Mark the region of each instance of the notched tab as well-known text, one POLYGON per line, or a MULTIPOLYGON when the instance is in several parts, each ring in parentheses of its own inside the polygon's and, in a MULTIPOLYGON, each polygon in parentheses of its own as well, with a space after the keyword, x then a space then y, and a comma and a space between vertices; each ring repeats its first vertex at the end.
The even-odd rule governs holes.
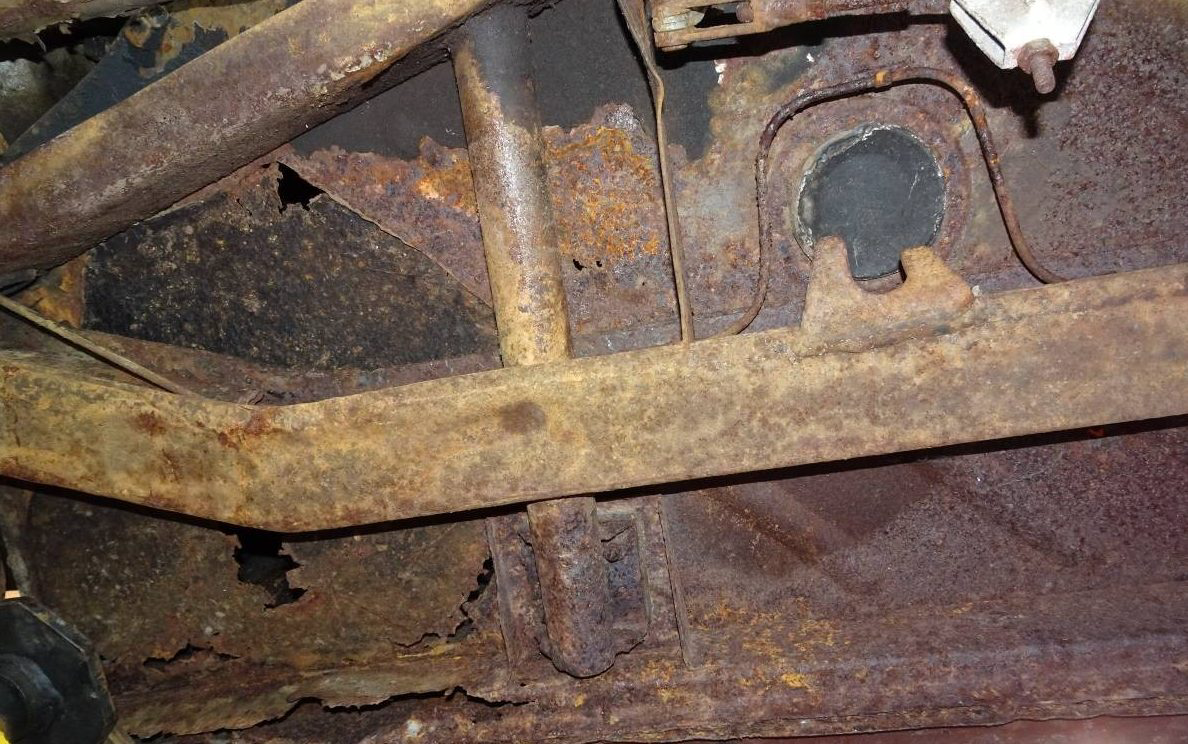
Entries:
POLYGON ((936 333, 961 315, 973 303, 973 294, 969 285, 955 273, 928 246, 906 249, 900 258, 907 276, 902 286, 888 293, 876 294, 865 290, 850 276, 844 242, 837 237, 827 237, 818 242, 801 325, 804 339, 807 343, 860 348, 924 333, 936 333))

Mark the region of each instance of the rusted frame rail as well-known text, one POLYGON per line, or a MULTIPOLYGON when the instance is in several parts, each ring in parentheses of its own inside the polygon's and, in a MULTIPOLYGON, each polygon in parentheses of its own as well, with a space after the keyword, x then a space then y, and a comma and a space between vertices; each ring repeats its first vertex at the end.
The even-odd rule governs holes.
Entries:
POLYGON ((162 4, 151 0, 0 0, 0 41, 13 37, 31 35, 48 27, 78 19, 87 19, 105 16, 117 16, 130 14, 140 9, 162 4))
POLYGON ((402 73, 409 76, 445 53, 426 44, 486 5, 488 0, 304 0, 227 41, 111 108, 96 115, 0 170, 0 275, 22 269, 51 267, 71 258, 136 221, 156 213, 357 102, 401 81, 398 74, 376 79, 400 59, 407 58, 402 73))
POLYGON ((960 288, 926 249, 904 255, 910 280, 890 295, 866 295, 848 278, 841 246, 821 243, 804 327, 707 340, 692 344, 447 378, 308 404, 274 407, 229 404, 81 376, 39 358, 12 352, 0 354, 4 378, 0 415, 0 474, 229 523, 285 531, 319 530, 630 487, 1078 427, 1188 413, 1187 264, 962 300, 960 288))

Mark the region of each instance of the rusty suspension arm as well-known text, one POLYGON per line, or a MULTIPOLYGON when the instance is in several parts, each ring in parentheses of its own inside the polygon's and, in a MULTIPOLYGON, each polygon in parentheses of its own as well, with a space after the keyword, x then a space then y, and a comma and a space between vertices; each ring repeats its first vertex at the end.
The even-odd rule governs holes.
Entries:
POLYGON ((715 475, 811 463, 1188 412, 1188 264, 1084 280, 979 298, 946 289, 943 313, 920 313, 937 299, 918 258, 904 254, 910 280, 880 301, 883 333, 870 337, 836 324, 839 313, 823 306, 832 295, 867 300, 845 275, 840 246, 829 246, 836 260, 818 260, 806 326, 613 355, 453 377, 303 405, 266 407, 231 404, 175 395, 65 372, 36 357, 11 352, 0 355, 4 378, 0 414, 0 474, 225 522, 288 532, 325 529, 715 475))
POLYGON ((87 19, 108 16, 117 16, 130 14, 142 8, 162 4, 151 0, 0 0, 0 40, 33 34, 47 27, 77 19, 87 19))
MULTIPOLYGON (((44 268, 66 261, 138 220, 150 216, 339 112, 343 107, 400 82, 393 74, 362 93, 361 88, 395 63, 487 4, 486 0, 303 0, 203 55, 113 107, 80 124, 0 170, 0 275, 27 268, 44 268)), ((407 75, 435 58, 427 47, 408 60, 407 75)))

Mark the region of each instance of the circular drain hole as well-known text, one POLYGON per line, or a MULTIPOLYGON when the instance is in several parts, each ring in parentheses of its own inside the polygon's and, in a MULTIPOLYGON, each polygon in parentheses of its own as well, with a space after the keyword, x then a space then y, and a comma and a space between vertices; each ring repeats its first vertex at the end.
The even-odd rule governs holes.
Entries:
POLYGON ((798 225, 804 245, 811 246, 817 236, 840 236, 846 243, 850 270, 855 279, 864 280, 886 276, 898 271, 900 252, 911 247, 931 244, 938 233, 943 218, 945 182, 938 163, 926 145, 906 129, 883 125, 866 125, 829 143, 819 151, 802 184, 798 208, 798 225))

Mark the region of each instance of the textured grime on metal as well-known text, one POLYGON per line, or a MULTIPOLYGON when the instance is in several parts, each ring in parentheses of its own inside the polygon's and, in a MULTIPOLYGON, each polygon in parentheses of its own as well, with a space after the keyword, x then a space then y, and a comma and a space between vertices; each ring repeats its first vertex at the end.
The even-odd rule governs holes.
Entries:
POLYGON ((526 12, 517 7, 499 6, 470 20, 463 28, 452 52, 466 132, 468 153, 503 361, 509 365, 529 365, 564 360, 570 356, 570 338, 565 294, 561 275, 559 237, 548 191, 543 142, 531 76, 526 12))
MULTIPOLYGON (((166 665, 150 664, 156 684, 117 695, 123 713, 139 734, 245 726, 286 712, 296 697, 363 700, 364 694, 463 687, 465 693, 399 698, 361 714, 329 711, 308 703, 278 723, 220 736, 239 742, 357 742, 369 736, 398 738, 412 728, 431 741, 516 741, 548 734, 559 741, 644 740, 660 729, 675 737, 815 734, 884 728, 990 724, 1021 717, 1182 712, 1188 692, 1174 662, 1188 654, 1178 625, 1186 597, 1177 578, 1184 553, 1184 428, 1142 430, 1131 425, 1021 442, 932 452, 927 459, 879 458, 844 468, 809 468, 709 483, 707 490, 665 496, 666 548, 682 590, 683 642, 692 644, 692 668, 672 645, 638 647, 602 676, 581 682, 536 671, 526 678, 491 675, 504 664, 496 638, 391 664, 375 663, 310 676, 221 658, 224 677, 196 673, 217 663, 198 650, 166 665)), ((184 595, 186 585, 227 581, 210 568, 159 573, 155 581, 184 595)), ((142 553, 120 551, 93 580, 114 587, 143 560, 142 553)), ((123 608, 97 589, 90 612, 118 619, 123 608)), ((657 612, 673 600, 662 589, 651 596, 657 612)), ((475 631, 492 628, 493 617, 475 613, 475 631)), ((227 553, 215 549, 206 566, 226 566, 227 553)), ((146 549, 168 551, 167 540, 146 549)), ((648 638, 665 632, 653 624, 648 638)), ((129 683, 114 677, 117 692, 129 683)))
POLYGON ((421 142, 421 155, 412 161, 371 153, 346 152, 339 149, 322 150, 305 157, 286 145, 275 153, 277 160, 292 168, 311 184, 324 191, 331 197, 434 260, 471 293, 489 305, 491 298, 468 159, 465 150, 443 148, 428 138, 421 142))
POLYGON ((952 608, 945 612, 901 613, 882 622, 834 623, 799 614, 783 624, 775 613, 726 615, 733 633, 725 634, 711 662, 692 670, 671 654, 629 655, 604 675, 585 681, 543 680, 516 687, 514 698, 487 690, 479 700, 460 694, 417 700, 398 700, 361 718, 308 709, 298 711, 281 723, 233 735, 234 742, 348 742, 407 738, 409 730, 430 741, 510 742, 543 737, 558 742, 677 740, 739 736, 798 736, 860 730, 996 724, 1017 718, 1082 717, 1111 713, 1182 711, 1187 692, 1181 675, 1170 668, 1167 658, 1184 658, 1184 640, 1172 630, 1185 601, 1182 588, 1165 584, 1135 588, 1127 604, 1117 592, 1084 592, 952 608), (1136 698, 1130 685, 1153 691, 1157 698, 1136 698))
POLYGON ((174 522, 104 504, 36 493, 19 523, 5 526, 33 567, 25 591, 38 595, 81 627, 105 658, 105 672, 116 693, 124 729, 146 737, 163 730, 182 733, 250 725, 285 714, 299 699, 313 697, 335 706, 372 705, 394 695, 430 692, 456 685, 489 685, 500 640, 493 614, 482 522, 466 521, 376 533, 283 542, 275 537, 279 558, 261 554, 250 537, 232 535, 203 524, 174 522))
MULTIPOLYGON (((682 633, 650 624, 647 639, 599 678, 566 680, 538 652, 531 600, 512 606, 529 627, 497 630, 491 608, 468 604, 455 638, 392 651, 401 661, 376 660, 382 641, 364 632, 369 621, 390 630, 398 609, 368 619, 335 601, 332 588, 302 580, 307 595, 267 613, 294 610, 319 595, 347 626, 342 640, 361 640, 360 664, 348 642, 330 669, 223 658, 205 644, 131 674, 171 633, 175 606, 191 631, 244 588, 257 599, 242 612, 256 618, 267 595, 256 586, 231 586, 227 536, 212 529, 207 550, 186 550, 199 566, 165 559, 179 533, 165 528, 96 565, 92 628, 125 621, 123 576, 147 581, 138 562, 164 568, 150 579, 164 605, 136 605, 133 626, 145 629, 140 647, 126 635, 127 660, 111 679, 132 732, 231 730, 291 713, 279 723, 194 738, 203 742, 357 742, 361 740, 578 741, 785 736, 944 725, 984 725, 1015 719, 1186 712, 1183 573, 1188 490, 1183 418, 1138 426, 1112 427, 699 482, 695 492, 664 493, 665 540, 648 544, 673 561, 644 571, 646 580, 676 590, 650 592, 651 612, 673 615, 682 633), (508 664, 508 629, 529 631, 519 650, 536 663, 508 664), (368 705, 365 711, 324 710, 322 705, 368 705)), ((989 98, 990 118, 1028 235, 1054 269, 1075 276, 1188 261, 1185 148, 1179 146, 1184 80, 1183 3, 1105 3, 1076 63, 1061 71, 1060 97, 1038 103, 1023 79, 1003 78, 945 40, 945 24, 841 23, 809 28, 834 38, 816 45, 801 32, 765 38, 765 54, 704 61, 719 81, 687 107, 713 113, 707 150, 675 151, 701 322, 744 307, 751 291, 755 257, 753 147, 764 120, 802 86, 835 82, 863 69, 908 62, 961 68, 989 98)), ((620 106, 575 129, 544 127, 561 244, 584 268, 564 266, 573 320, 622 333, 671 316, 671 298, 650 297, 652 278, 601 227, 633 222, 595 187, 623 177, 623 203, 655 198, 623 174, 654 157, 630 111, 620 106), (623 157, 556 184, 581 164, 616 154, 624 132, 632 144, 623 157)), ((913 87, 828 104, 800 119, 777 146, 778 167, 794 191, 813 152, 830 138, 872 121, 907 127, 935 152, 947 179, 946 225, 937 251, 952 269, 983 290, 1025 287, 1031 280, 1012 259, 973 138, 957 103, 943 92, 913 87)), ((1099 325, 1091 312, 1082 328, 1058 319, 1051 345, 1068 356, 988 382, 997 417, 1048 399, 1106 406, 1108 398, 1160 394, 1115 341, 1142 330, 1141 322, 1099 325), (1061 387, 1071 369, 1093 358, 1127 373, 1097 392, 1061 387)), ((299 402, 416 380, 416 369, 289 371, 146 342, 95 336, 206 394, 230 401, 299 402)), ((361 190, 378 173, 396 219, 412 221, 442 202, 469 218, 471 262, 483 263, 465 153, 429 144, 421 163, 352 152, 333 152, 334 165, 361 190)), ((904 420, 891 384, 865 387, 864 425, 884 426, 892 442, 963 406, 919 393, 916 413, 904 420)), ((766 327, 799 319, 810 263, 781 229, 766 327)), ((354 556, 400 577, 400 566, 373 562, 380 545, 415 543, 377 535, 342 553, 304 543, 301 572, 355 577, 354 556)), ((314 177, 315 154, 287 165, 377 223, 375 208, 314 177)), ((431 377, 493 368, 490 354, 424 364, 431 377)), ((87 519, 46 521, 79 545, 105 542, 87 519)), ((876 335, 906 349, 929 328, 879 323, 876 335)), ((1149 348, 1182 354, 1181 322, 1173 316, 1168 334, 1151 332, 1149 348)), ((866 349, 873 329, 842 323, 835 339, 866 349)), ((496 560, 498 601, 535 578, 501 574, 496 560)), ((958 378, 984 358, 955 348, 949 374, 958 378)), ((867 380, 840 367, 828 379, 846 395, 867 380)), ((1057 316, 1080 286, 1044 292, 1057 316)), ((645 398, 634 416, 651 426, 666 413, 645 398)), ((448 634, 458 615, 445 603, 431 627, 448 634)), ((504 532, 493 541, 514 550, 531 550, 520 534, 504 532)), ((630 337, 655 343, 674 338, 671 325, 630 337)), ((67 583, 51 590, 63 596, 80 580, 65 567, 52 565, 67 583)), ((404 443, 393 440, 369 459, 385 463, 404 443)), ((312 638, 339 638, 311 613, 312 638)), ((811 409, 770 426, 797 426, 818 414, 811 409)), ((331 484, 336 499, 358 500, 367 494, 331 484)), ((35 416, 64 410, 48 393, 35 416)), ((455 596, 482 583, 472 578, 444 589, 455 596)), ((429 234, 463 222, 460 217, 418 228, 429 234)), ((745 386, 730 392, 735 406, 756 392, 745 386)), ((996 319, 1007 320, 1021 308, 1009 301, 996 319)), ((421 240, 389 230, 429 256, 421 240)), ((599 339, 599 349, 623 348, 621 340, 599 339)), ((644 246, 647 234, 615 228, 644 246)), ((55 297, 43 309, 77 306, 55 297)), ((76 366, 81 375, 100 376, 94 365, 76 366)), ((311 649, 298 628, 295 649, 311 649)), ((654 204, 637 212, 654 221, 654 204)), ((792 229, 784 212, 772 221, 792 229)))
POLYGON ((308 189, 302 195, 299 179, 275 165, 255 166, 232 188, 158 215, 110 239, 91 253, 86 284, 86 326, 93 330, 228 354, 261 364, 306 369, 375 369, 494 351, 496 338, 492 312, 429 259, 339 204, 308 189))
POLYGON ((364 85, 404 56, 480 7, 482 0, 425 0, 413 3, 393 0, 362 5, 346 0, 308 0, 262 22, 127 99, 0 170, 0 216, 7 228, 0 240, 0 270, 50 266, 81 253, 92 244, 165 207, 290 139, 310 124, 328 119, 364 85), (227 79, 237 79, 237 86, 226 86, 227 79))
MULTIPOLYGON (((655 149, 629 108, 614 105, 597 111, 592 121, 574 128, 543 127, 549 193, 557 227, 570 326, 575 336, 606 333, 671 321, 674 316, 670 265, 655 165, 655 149)), ((490 291, 467 151, 444 148, 429 139, 423 139, 417 159, 408 160, 372 153, 327 149, 305 156, 285 147, 273 155, 330 196, 439 263, 471 293, 489 303, 490 291)))
POLYGON ((0 40, 13 37, 31 36, 45 28, 77 19, 85 19, 106 16, 128 15, 139 9, 159 4, 148 0, 0 0, 0 40))
POLYGON ((539 502, 527 506, 549 640, 550 656, 558 669, 578 677, 590 677, 604 672, 614 662, 615 652, 611 631, 611 604, 607 565, 603 554, 595 500, 589 496, 539 502))
POLYGON ((237 406, 164 394, 60 372, 34 357, 9 352, 4 359, 6 440, 0 462, 4 474, 231 523, 291 531, 328 528, 699 477, 1188 412, 1188 338, 1179 318, 1184 311, 1187 268, 1183 265, 978 298, 959 318, 893 335, 894 343, 836 348, 812 333, 782 330, 527 368, 510 368, 296 406, 237 406), (44 406, 68 407, 74 426, 62 428, 44 406), (107 435, 97 440, 88 433, 101 425, 107 435))
POLYGON ((320 669, 349 658, 361 664, 395 657, 429 639, 450 637, 466 619, 460 608, 478 585, 487 555, 481 522, 467 521, 389 532, 286 542, 280 552, 293 560, 283 580, 294 592, 279 598, 264 581, 252 577, 242 556, 238 567, 235 554, 246 549, 242 539, 201 525, 171 521, 59 496, 36 495, 20 534, 26 553, 36 564, 33 581, 38 594, 78 622, 126 684, 136 674, 138 684, 161 679, 167 664, 142 665, 146 658, 167 662, 190 646, 249 661, 284 663, 296 669, 320 669), (105 537, 82 546, 60 537, 84 523, 105 537), (176 582, 190 575, 192 589, 178 593, 176 582), (169 624, 159 622, 163 609, 172 607, 169 624))
POLYGON ((483 691, 481 701, 463 694, 394 702, 359 719, 306 706, 284 721, 232 736, 233 742, 354 742, 367 737, 398 739, 412 729, 427 740, 502 742, 544 737, 564 742, 668 739, 803 735, 945 725, 991 725, 1014 719, 1183 712, 1188 701, 1184 676, 1176 668, 1188 655, 1181 619, 1188 596, 1178 578, 1188 544, 1179 526, 1188 515, 1183 464, 1186 430, 1172 421, 1168 428, 1123 426, 1010 442, 1006 448, 982 445, 929 452, 927 458, 876 458, 840 468, 813 467, 710 482, 704 490, 664 496, 665 542, 683 598, 682 642, 693 646, 689 664, 671 647, 634 650, 605 674, 588 680, 540 677, 483 691))

